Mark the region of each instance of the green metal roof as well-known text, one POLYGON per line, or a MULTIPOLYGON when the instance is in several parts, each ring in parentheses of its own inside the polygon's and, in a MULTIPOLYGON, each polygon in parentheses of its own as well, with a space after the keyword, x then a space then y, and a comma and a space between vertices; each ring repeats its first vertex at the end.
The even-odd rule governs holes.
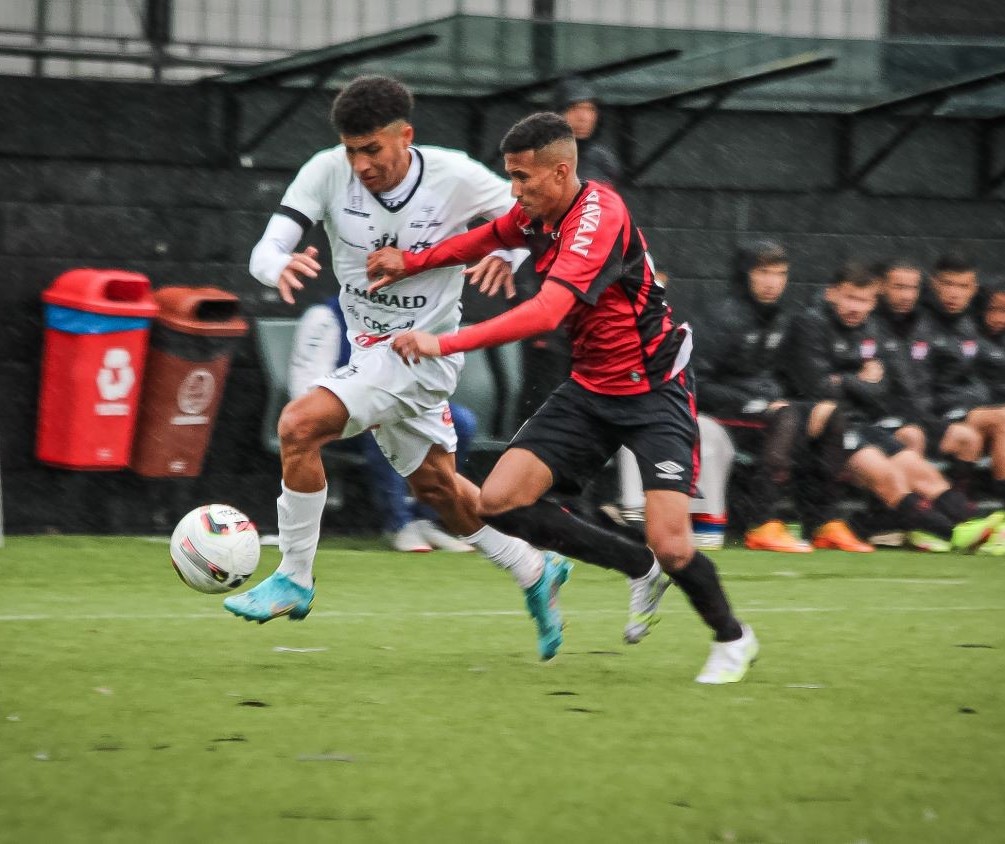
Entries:
POLYGON ((993 117, 1005 113, 1005 41, 962 42, 938 39, 877 41, 806 38, 749 33, 684 30, 563 22, 539 22, 459 15, 227 73, 213 81, 235 84, 322 82, 336 88, 360 73, 382 73, 399 77, 420 94, 470 98, 520 97, 548 104, 552 82, 575 72, 590 76, 604 104, 629 106, 666 101, 682 105, 716 96, 718 108, 839 113, 906 108, 935 101, 938 115, 993 117))

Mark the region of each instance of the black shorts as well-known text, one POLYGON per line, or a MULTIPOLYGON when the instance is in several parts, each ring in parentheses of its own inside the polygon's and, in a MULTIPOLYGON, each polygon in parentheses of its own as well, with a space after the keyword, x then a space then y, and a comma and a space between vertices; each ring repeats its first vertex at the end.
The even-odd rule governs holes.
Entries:
POLYGON ((693 377, 689 366, 676 378, 654 391, 637 395, 613 396, 591 392, 570 379, 562 384, 516 434, 509 446, 529 450, 549 467, 553 477, 553 491, 563 494, 579 494, 600 471, 621 446, 627 447, 637 458, 645 490, 677 490, 694 497, 699 473, 700 448, 693 377))
POLYGON ((886 455, 892 457, 906 448, 898 441, 890 430, 874 423, 858 423, 852 422, 847 425, 844 437, 844 451, 848 457, 862 449, 869 446, 877 448, 886 455))

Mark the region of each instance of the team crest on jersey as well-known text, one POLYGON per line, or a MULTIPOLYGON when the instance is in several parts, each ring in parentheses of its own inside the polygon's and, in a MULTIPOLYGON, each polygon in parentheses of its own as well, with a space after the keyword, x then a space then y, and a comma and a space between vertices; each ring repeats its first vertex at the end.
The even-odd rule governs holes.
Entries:
POLYGON ((449 404, 444 410, 442 414, 442 421, 444 425, 449 426, 453 424, 451 409, 450 409, 449 404))
POLYGON ((871 359, 875 357, 877 346, 875 339, 866 339, 860 342, 860 356, 864 359, 871 359))
POLYGON ((965 358, 974 358, 977 353, 978 345, 975 340, 963 340, 960 344, 961 351, 965 358))
POLYGON ((920 361, 925 360, 928 355, 928 342, 921 340, 915 340, 911 346, 911 356, 913 360, 920 361))

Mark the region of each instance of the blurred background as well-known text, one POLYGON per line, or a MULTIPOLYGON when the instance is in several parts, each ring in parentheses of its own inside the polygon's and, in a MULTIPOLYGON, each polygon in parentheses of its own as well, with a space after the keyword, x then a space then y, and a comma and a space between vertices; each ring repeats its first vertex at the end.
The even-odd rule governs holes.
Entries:
MULTIPOLYGON (((572 74, 591 84, 601 105, 600 140, 617 153, 624 170, 621 189, 669 281, 668 297, 680 317, 699 316, 725 289, 736 244, 742 237, 771 236, 787 245, 798 294, 809 298, 841 260, 911 254, 924 263, 950 248, 963 248, 990 272, 1005 268, 1005 144, 1005 6, 993 0, 643 0, 617 3, 588 0, 9 0, 0 5, 0 446, 5 524, 7 532, 159 532, 197 503, 220 499, 238 504, 264 526, 274 523, 279 461, 263 442, 262 424, 271 389, 254 325, 261 319, 297 316, 304 306, 330 296, 336 281, 328 274, 291 310, 247 273, 248 255, 296 169, 315 151, 337 142, 326 118, 339 86, 363 71, 394 75, 417 94, 417 141, 459 148, 498 169, 497 144, 508 125, 531 111, 553 107, 558 85, 572 74), (237 295, 252 330, 238 342, 203 471, 197 478, 150 480, 128 471, 76 472, 40 464, 34 454, 43 331, 42 293, 60 274, 77 267, 113 268, 146 274, 154 286, 210 285, 237 295)), ((326 526, 341 533, 370 530, 373 516, 350 474, 341 507, 326 516, 326 526)), ((467 318, 491 314, 496 304, 469 297, 467 318)))

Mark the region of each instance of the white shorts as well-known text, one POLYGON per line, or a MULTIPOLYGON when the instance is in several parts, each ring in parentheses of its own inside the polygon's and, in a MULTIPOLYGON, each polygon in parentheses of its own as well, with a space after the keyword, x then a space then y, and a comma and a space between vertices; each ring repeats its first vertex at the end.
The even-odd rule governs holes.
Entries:
POLYGON ((347 439, 372 429, 376 442, 395 470, 404 477, 408 477, 421 465, 431 445, 440 445, 450 454, 456 450, 457 440, 447 400, 456 388, 459 373, 463 365, 463 354, 457 354, 439 358, 426 358, 416 365, 408 366, 391 348, 390 343, 382 343, 366 349, 354 349, 348 364, 313 382, 337 396, 347 407, 350 416, 341 437, 347 439))

